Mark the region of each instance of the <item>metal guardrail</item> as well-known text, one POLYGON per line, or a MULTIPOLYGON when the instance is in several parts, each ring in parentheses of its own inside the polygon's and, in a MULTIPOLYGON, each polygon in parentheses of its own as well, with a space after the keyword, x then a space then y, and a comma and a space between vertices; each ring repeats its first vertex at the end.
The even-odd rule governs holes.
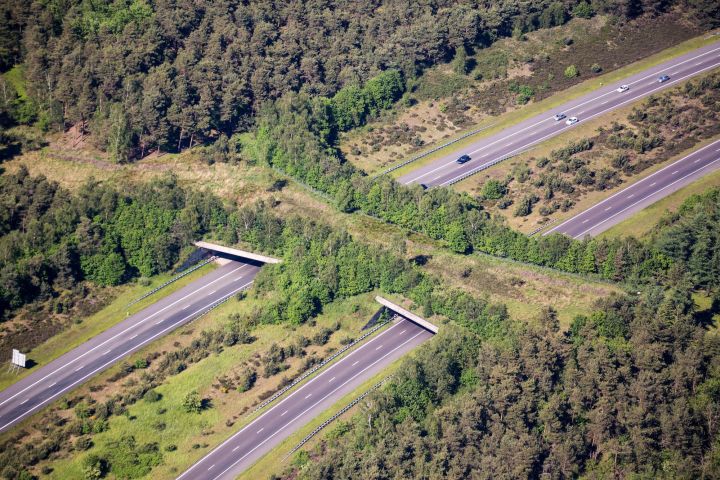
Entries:
POLYGON ((177 275, 149 292, 134 300, 127 304, 126 308, 131 306, 139 302, 152 295, 160 290, 202 267, 213 261, 218 257, 212 255, 209 259, 194 266, 177 275))
POLYGON ((344 407, 330 418, 317 427, 309 434, 305 437, 283 458, 283 462, 303 446, 313 437, 331 423, 357 404, 364 398, 374 391, 376 390, 391 378, 391 375, 376 384, 344 407))
POLYGON ((269 398, 256 407, 249 415, 251 415, 273 402, 289 390, 317 371, 348 350, 359 343, 397 317, 396 314, 387 321, 380 323, 354 341, 339 350, 329 357, 305 372, 295 379, 288 385, 284 387, 269 398))
POLYGON ((491 167, 497 164, 514 157, 525 153, 529 151, 534 147, 529 148, 516 153, 499 158, 468 172, 465 174, 452 180, 444 185, 442 186, 448 186, 453 185, 491 167))
POLYGON ((466 138, 475 135, 496 125, 492 124, 485 127, 480 128, 466 133, 457 138, 436 147, 430 150, 418 155, 387 169, 382 172, 371 177, 371 181, 375 179, 392 172, 418 160, 460 141, 466 138))
POLYGON ((559 219, 555 219, 545 224, 538 227, 527 234, 528 238, 533 236, 539 232, 551 226, 559 221, 559 219))

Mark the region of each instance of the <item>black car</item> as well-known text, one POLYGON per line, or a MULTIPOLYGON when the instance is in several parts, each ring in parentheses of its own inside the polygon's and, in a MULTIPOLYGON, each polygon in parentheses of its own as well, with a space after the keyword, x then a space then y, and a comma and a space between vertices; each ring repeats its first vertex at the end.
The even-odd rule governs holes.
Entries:
POLYGON ((468 155, 463 155, 457 159, 455 163, 462 164, 466 163, 471 160, 471 157, 468 155))
POLYGON ((427 190, 428 188, 428 186, 426 184, 422 183, 419 184, 420 186, 423 190, 427 190))
POLYGON ((658 77, 658 81, 659 83, 663 83, 671 79, 670 78, 668 75, 660 75, 662 76, 658 77))

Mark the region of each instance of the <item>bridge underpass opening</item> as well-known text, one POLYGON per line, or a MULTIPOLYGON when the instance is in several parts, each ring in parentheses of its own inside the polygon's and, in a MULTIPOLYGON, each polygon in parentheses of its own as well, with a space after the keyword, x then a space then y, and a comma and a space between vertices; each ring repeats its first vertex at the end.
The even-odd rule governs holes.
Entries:
POLYGON ((193 244, 199 248, 210 251, 219 257, 240 261, 258 266, 262 266, 264 264, 274 264, 279 263, 282 261, 276 258, 239 249, 211 243, 204 241, 197 241, 193 244))
POLYGON ((404 318, 420 326, 434 334, 438 334, 438 327, 430 322, 398 305, 380 296, 376 296, 375 300, 390 310, 404 318))

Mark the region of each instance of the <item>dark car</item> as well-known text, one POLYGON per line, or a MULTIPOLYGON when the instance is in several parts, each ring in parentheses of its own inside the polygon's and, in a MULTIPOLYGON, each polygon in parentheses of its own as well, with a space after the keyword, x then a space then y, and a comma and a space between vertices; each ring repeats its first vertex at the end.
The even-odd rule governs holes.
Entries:
POLYGON ((423 190, 427 190, 428 188, 428 186, 426 184, 422 183, 419 184, 420 186, 423 190))
POLYGON ((463 164, 466 163, 471 160, 471 157, 468 155, 463 155, 460 157, 455 161, 459 164, 463 164))
POLYGON ((663 83, 671 79, 670 78, 668 75, 660 75, 662 76, 658 77, 658 81, 659 83, 663 83))

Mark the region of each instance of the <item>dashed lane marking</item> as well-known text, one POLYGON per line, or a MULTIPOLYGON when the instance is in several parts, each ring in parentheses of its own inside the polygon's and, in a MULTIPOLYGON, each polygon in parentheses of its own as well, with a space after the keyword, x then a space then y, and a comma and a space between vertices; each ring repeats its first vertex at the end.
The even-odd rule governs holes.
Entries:
POLYGON ((651 187, 656 185, 657 183, 658 182, 654 182, 649 186, 651 187))
POLYGON ((279 416, 283 416, 288 413, 288 410, 286 410, 279 416))
POLYGON ((77 372, 84 368, 84 366, 81 366, 77 368, 76 367, 75 372, 77 372))
POLYGON ((672 173, 673 175, 678 173, 678 170, 674 171, 672 173))
POLYGON ((350 366, 354 366, 358 364, 359 362, 360 361, 356 361, 350 366))
POLYGON ((306 397, 305 395, 305 399, 309 399, 312 395, 312 393, 308 394, 306 397))
POLYGON ((379 346, 375 349, 376 351, 382 348, 384 346, 382 345, 379 346))
POLYGON ((407 330, 408 329, 406 329, 402 331, 401 330, 400 335, 404 334, 407 330))
POLYGON ((209 468, 208 466, 208 471, 212 469, 213 467, 214 469, 215 464, 211 465, 209 468))
POLYGON ((335 380, 336 377, 332 377, 332 378, 328 380, 328 383, 330 383, 335 380))
POLYGON ((264 426, 263 428, 259 428, 261 429, 257 431, 257 434, 259 434, 264 430, 264 426))
POLYGON ((609 206, 611 207, 608 207, 604 210, 607 211, 608 211, 613 207, 609 206))
POLYGON ((588 222, 590 220, 588 219, 585 220, 581 223, 584 224, 588 222))
POLYGON ((630 194, 627 198, 629 199, 634 197, 635 195, 634 194, 630 194))

